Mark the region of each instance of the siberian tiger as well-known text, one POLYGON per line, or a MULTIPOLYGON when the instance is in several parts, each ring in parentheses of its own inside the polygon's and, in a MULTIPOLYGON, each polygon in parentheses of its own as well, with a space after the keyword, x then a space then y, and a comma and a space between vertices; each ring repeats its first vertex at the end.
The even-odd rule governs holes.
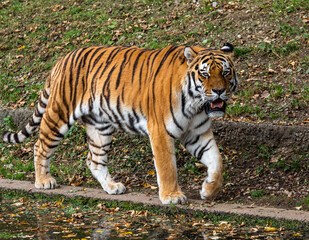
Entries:
POLYGON ((150 138, 157 177, 160 201, 164 204, 185 202, 186 198, 177 181, 177 173, 174 142, 177 137, 190 153, 208 167, 207 176, 201 187, 200 194, 202 199, 215 196, 221 188, 222 182, 222 160, 211 129, 211 118, 223 116, 225 112, 226 102, 237 87, 238 81, 232 60, 233 48, 232 44, 226 44, 219 50, 197 47, 173 46, 152 50, 135 47, 113 46, 99 46, 85 47, 74 51, 61 58, 51 70, 33 116, 25 127, 17 133, 3 132, 4 142, 17 143, 24 141, 40 124, 40 131, 39 138, 34 147, 35 181, 35 188, 51 189, 57 186, 55 179, 50 175, 50 159, 56 148, 65 134, 77 120, 81 119, 86 129, 89 147, 87 164, 93 175, 97 179, 108 194, 120 194, 125 192, 126 188, 122 183, 114 182, 107 168, 108 159, 107 154, 110 149, 114 130, 119 129, 131 133, 144 135, 150 138))

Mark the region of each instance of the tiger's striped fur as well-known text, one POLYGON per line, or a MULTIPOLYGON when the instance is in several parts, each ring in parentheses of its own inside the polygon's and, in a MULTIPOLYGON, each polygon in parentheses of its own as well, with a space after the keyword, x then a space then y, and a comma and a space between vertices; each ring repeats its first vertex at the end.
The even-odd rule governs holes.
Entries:
POLYGON ((111 147, 112 135, 115 129, 120 129, 129 133, 134 133, 149 136, 153 152, 159 188, 159 197, 163 204, 184 202, 186 199, 177 182, 177 172, 174 145, 174 139, 179 138, 188 151, 208 167, 208 175, 203 184, 200 192, 202 199, 216 195, 222 184, 222 161, 211 128, 211 118, 224 115, 226 101, 236 89, 238 82, 232 60, 233 48, 232 44, 226 44, 219 50, 207 49, 199 47, 171 46, 162 49, 150 50, 134 47, 112 46, 103 46, 85 47, 74 51, 61 58, 54 66, 47 80, 35 112, 27 125, 19 133, 3 132, 4 141, 14 143, 21 142, 33 133, 36 127, 40 126, 40 133, 39 138, 34 147, 34 156, 36 180, 35 187, 48 189, 56 187, 56 182, 50 173, 50 159, 54 151, 65 134, 78 119, 83 120, 87 133, 89 148, 87 164, 95 178, 99 181, 105 191, 110 194, 122 194, 125 190, 125 186, 112 180, 107 167, 107 154, 111 147))

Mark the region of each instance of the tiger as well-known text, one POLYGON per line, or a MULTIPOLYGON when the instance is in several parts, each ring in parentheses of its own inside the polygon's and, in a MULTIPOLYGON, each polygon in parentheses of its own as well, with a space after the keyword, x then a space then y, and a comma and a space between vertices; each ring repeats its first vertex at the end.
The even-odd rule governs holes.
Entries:
POLYGON ((133 134, 138 134, 149 137, 157 178, 159 197, 162 204, 180 204, 186 202, 187 198, 178 184, 175 151, 175 140, 179 139, 182 145, 197 159, 207 167, 207 174, 200 191, 201 199, 214 198, 221 189, 223 181, 223 163, 211 126, 211 119, 224 116, 228 100, 237 88, 239 82, 233 61, 234 49, 233 44, 227 43, 219 49, 196 46, 168 46, 161 49, 147 49, 134 46, 88 46, 73 51, 60 58, 50 71, 34 112, 27 125, 17 132, 4 131, 2 135, 5 142, 14 143, 24 142, 39 126, 39 135, 34 147, 35 187, 39 189, 54 189, 57 184, 50 171, 50 159, 62 139, 77 120, 81 120, 86 132, 89 150, 86 163, 94 177, 108 194, 123 194, 127 188, 120 182, 115 182, 111 176, 107 166, 108 162, 108 153, 111 149, 112 135, 117 129, 133 134))

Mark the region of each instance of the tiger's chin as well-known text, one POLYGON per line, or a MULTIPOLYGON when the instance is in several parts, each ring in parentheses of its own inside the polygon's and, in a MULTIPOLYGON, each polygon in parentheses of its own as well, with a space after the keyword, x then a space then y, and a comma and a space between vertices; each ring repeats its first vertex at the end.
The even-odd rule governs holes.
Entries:
POLYGON ((216 118, 223 117, 225 114, 226 106, 226 102, 220 98, 214 101, 208 102, 207 101, 204 107, 206 114, 211 118, 216 118))

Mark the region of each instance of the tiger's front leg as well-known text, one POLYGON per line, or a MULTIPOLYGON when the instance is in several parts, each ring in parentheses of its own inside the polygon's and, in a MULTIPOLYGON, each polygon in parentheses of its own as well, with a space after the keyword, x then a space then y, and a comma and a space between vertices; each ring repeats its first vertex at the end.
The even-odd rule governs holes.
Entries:
POLYGON ((154 157, 155 166, 157 174, 157 180, 159 188, 159 197, 160 201, 164 204, 168 204, 173 203, 175 204, 180 203, 184 203, 187 199, 181 190, 178 184, 177 177, 177 170, 175 153, 174 144, 174 139, 169 136, 166 132, 160 131, 158 126, 155 126, 157 130, 151 131, 149 135, 153 153, 154 157))
POLYGON ((201 198, 203 199, 215 197, 221 188, 223 182, 223 178, 222 174, 223 170, 223 166, 222 159, 215 141, 212 130, 210 128, 206 133, 192 137, 191 136, 191 141, 184 142, 185 147, 190 151, 192 155, 199 159, 208 169, 207 172, 207 176, 202 185, 202 188, 200 192, 201 198))

